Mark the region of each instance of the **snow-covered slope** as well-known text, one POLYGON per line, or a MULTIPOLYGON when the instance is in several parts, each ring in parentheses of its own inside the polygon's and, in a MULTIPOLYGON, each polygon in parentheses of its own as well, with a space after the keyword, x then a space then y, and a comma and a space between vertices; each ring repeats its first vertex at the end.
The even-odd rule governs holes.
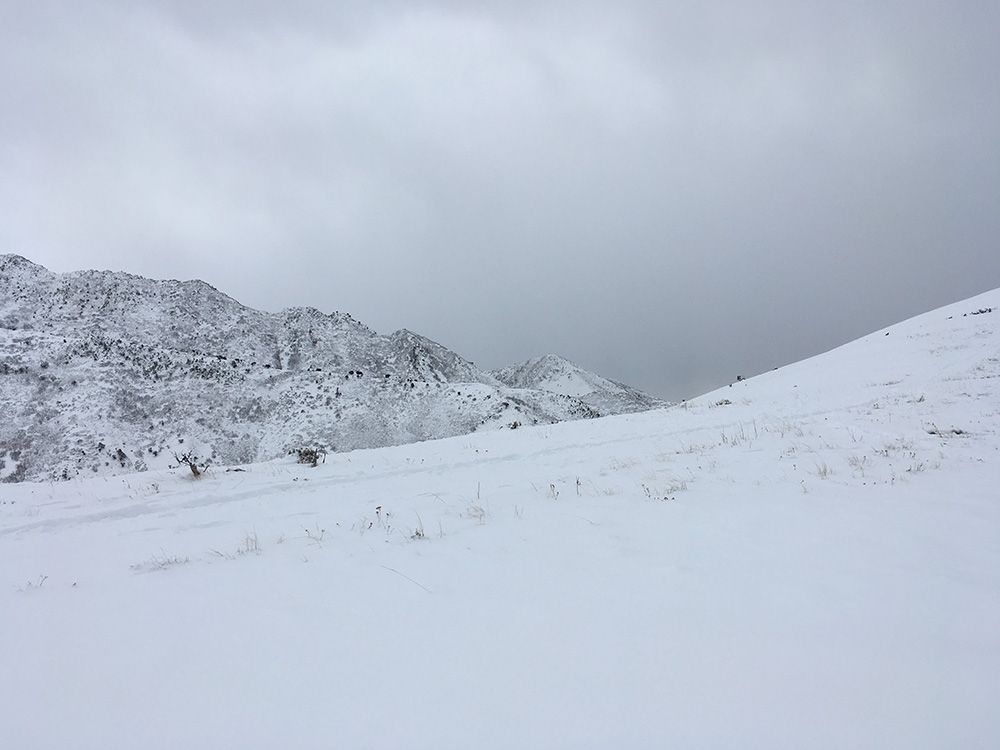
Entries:
POLYGON ((512 388, 539 390, 579 399, 600 412, 609 414, 633 412, 665 407, 669 405, 637 390, 587 371, 558 355, 551 354, 529 360, 523 364, 495 370, 491 374, 502 383, 512 388))
POLYGON ((1000 290, 889 327, 818 357, 716 391, 672 409, 339 454, 314 469, 282 459, 233 472, 213 469, 201 481, 167 469, 122 477, 0 486, 0 737, 4 748, 345 747, 392 748, 991 748, 1000 746, 1000 715, 995 706, 1000 653, 1000 290))
POLYGON ((10 481, 116 474, 168 466, 175 453, 192 449, 213 463, 234 464, 277 457, 307 445, 333 451, 392 445, 519 424, 543 424, 650 408, 661 403, 631 390, 628 398, 579 397, 531 387, 510 388, 445 347, 406 329, 381 336, 344 313, 324 314, 312 308, 294 308, 274 315, 250 309, 203 282, 155 281, 127 274, 95 271, 55 274, 16 255, 1 255, 0 266, 0 476, 10 481))

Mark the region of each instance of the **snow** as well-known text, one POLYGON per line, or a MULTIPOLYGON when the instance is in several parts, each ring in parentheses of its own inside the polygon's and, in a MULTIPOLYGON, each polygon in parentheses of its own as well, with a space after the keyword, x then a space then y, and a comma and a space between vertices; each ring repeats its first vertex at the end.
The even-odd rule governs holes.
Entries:
POLYGON ((625 413, 663 406, 661 401, 564 363, 593 386, 581 399, 522 383, 510 388, 446 347, 405 329, 381 336, 345 313, 324 314, 312 308, 293 308, 274 314, 248 308, 205 283, 152 280, 127 274, 96 271, 55 274, 16 255, 0 255, 0 456, 0 473, 20 481, 119 475, 169 466, 173 456, 197 440, 206 448, 201 458, 224 464, 275 459, 303 447, 321 447, 329 452, 394 445, 495 429, 625 413))
POLYGON ((507 377, 502 379, 509 384, 521 387, 538 387, 544 384, 549 391, 568 396, 581 396, 598 390, 588 377, 569 361, 555 355, 548 355, 530 360, 518 367, 501 370, 501 374, 509 372, 507 377), (524 382, 529 382, 530 386, 524 382))
POLYGON ((995 710, 1000 664, 1000 353, 1000 289, 890 327, 815 358, 735 384, 671 409, 332 455, 316 468, 279 460, 228 471, 218 466, 197 482, 178 470, 62 482, 0 484, 0 744, 5 748, 329 748, 590 748, 629 747, 991 748, 1000 745, 1000 713, 995 710))
POLYGON ((556 394, 569 398, 578 398, 600 413, 606 414, 618 414, 664 407, 668 405, 630 387, 595 374, 558 355, 549 354, 526 361, 522 364, 493 371, 492 375, 500 382, 512 388, 535 390, 556 394))

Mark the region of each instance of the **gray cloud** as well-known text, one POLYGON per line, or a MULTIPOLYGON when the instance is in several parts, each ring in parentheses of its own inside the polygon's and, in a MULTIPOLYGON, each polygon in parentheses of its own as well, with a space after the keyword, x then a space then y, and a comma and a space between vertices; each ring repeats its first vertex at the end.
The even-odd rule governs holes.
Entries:
POLYGON ((21 253, 56 270, 104 266, 154 276, 203 278, 248 304, 270 310, 297 304, 349 311, 379 330, 410 327, 493 367, 554 350, 592 369, 669 397, 680 397, 823 350, 905 316, 1000 284, 1000 145, 1000 55, 992 37, 1000 18, 996 3, 614 3, 506 3, 474 9, 459 3, 178 3, 8 3, 0 12, 0 250, 21 253))

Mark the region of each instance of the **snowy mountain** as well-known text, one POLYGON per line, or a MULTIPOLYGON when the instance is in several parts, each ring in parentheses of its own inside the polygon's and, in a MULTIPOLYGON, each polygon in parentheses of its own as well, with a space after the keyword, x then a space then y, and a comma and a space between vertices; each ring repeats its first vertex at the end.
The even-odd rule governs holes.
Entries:
POLYGON ((97 271, 56 274, 15 254, 0 256, 0 428, 0 477, 10 481, 116 474, 169 465, 175 453, 191 450, 214 463, 235 464, 270 459, 307 445, 333 451, 391 445, 518 425, 544 424, 652 408, 664 403, 582 371, 599 389, 579 396, 540 385, 509 387, 441 345, 405 329, 381 336, 345 313, 324 314, 312 308, 293 308, 273 315, 249 308, 203 282, 155 281, 128 274, 97 271))
POLYGON ((332 455, 315 469, 285 458, 231 472, 213 468, 198 480, 180 470, 0 486, 0 734, 5 748, 483 748, 1000 748, 1000 713, 995 708, 1000 644, 1000 289, 883 329, 820 356, 734 384, 668 409, 332 455))
POLYGON ((558 355, 551 354, 532 359, 522 364, 491 371, 492 375, 500 382, 512 388, 545 391, 579 399, 599 412, 609 414, 636 412, 665 406, 662 402, 626 385, 602 377, 586 370, 558 355))

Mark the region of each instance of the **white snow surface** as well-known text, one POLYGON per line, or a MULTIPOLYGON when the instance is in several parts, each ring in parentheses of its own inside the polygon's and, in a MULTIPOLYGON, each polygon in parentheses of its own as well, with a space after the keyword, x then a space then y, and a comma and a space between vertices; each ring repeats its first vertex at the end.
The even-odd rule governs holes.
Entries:
POLYGON ((670 409, 331 455, 317 469, 281 460, 229 472, 217 466, 200 481, 167 469, 126 476, 0 486, 0 748, 1000 748, 1000 432, 1000 289, 901 323, 814 358, 728 387, 670 409))

